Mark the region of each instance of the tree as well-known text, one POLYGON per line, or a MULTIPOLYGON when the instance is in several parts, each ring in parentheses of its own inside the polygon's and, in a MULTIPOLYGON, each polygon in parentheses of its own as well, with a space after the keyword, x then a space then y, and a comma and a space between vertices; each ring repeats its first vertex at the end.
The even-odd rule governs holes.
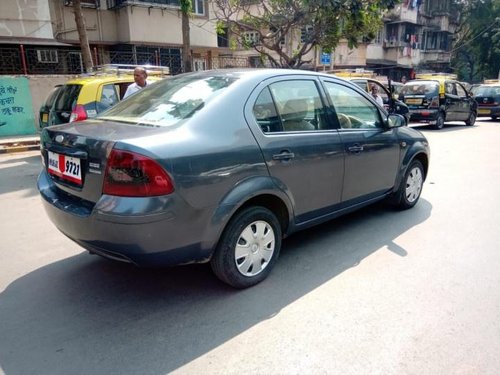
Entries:
POLYGON ((222 32, 223 28, 228 28, 232 46, 240 45, 245 48, 257 51, 261 57, 267 58, 274 67, 299 68, 303 65, 312 62, 304 59, 314 47, 320 47, 326 52, 333 50, 338 44, 341 39, 347 40, 349 47, 354 48, 364 39, 373 39, 382 25, 382 12, 393 7, 401 1, 395 0, 268 0, 263 2, 248 0, 239 1, 235 0, 213 0, 215 14, 218 21, 218 33, 222 32))
POLYGON ((190 30, 189 19, 192 12, 192 0, 180 0, 181 16, 182 26, 182 39, 183 45, 182 50, 183 72, 191 72, 192 68, 190 38, 190 30))
POLYGON ((73 0, 73 6, 75 21, 77 28, 82 53, 82 57, 85 71, 89 73, 92 69, 93 65, 89 43, 86 30, 85 21, 82 13, 81 2, 80 0, 73 0))
POLYGON ((456 5, 462 10, 462 15, 459 27, 457 31, 457 37, 452 52, 452 64, 457 71, 460 77, 471 82, 479 82, 486 78, 498 78, 500 69, 500 3, 496 0, 457 0, 456 5))

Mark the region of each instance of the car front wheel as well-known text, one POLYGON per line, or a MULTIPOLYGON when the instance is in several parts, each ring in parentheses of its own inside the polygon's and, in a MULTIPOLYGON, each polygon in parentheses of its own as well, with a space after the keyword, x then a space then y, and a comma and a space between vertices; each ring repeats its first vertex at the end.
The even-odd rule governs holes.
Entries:
POLYGON ((212 269, 217 277, 224 282, 236 288, 247 288, 260 282, 268 276, 277 260, 281 245, 281 227, 275 215, 266 208, 257 206, 244 209, 231 219, 222 236, 211 260, 212 269))
POLYGON ((402 210, 412 208, 418 201, 422 190, 424 179, 424 170, 421 162, 415 159, 409 166, 398 190, 393 197, 393 202, 397 208, 402 209, 402 210))

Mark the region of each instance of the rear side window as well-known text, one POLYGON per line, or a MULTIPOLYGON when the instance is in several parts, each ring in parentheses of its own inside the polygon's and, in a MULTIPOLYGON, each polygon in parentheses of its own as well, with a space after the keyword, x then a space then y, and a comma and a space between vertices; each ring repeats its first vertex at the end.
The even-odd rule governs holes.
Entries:
POLYGON ((119 102, 118 93, 117 93, 115 85, 112 83, 109 84, 102 87, 101 99, 99 101, 106 107, 110 107, 114 105, 119 102))
POLYGON ((326 124, 323 113, 323 107, 317 87, 314 81, 310 80, 288 80, 271 84, 260 93, 253 108, 254 115, 263 132, 302 131, 311 131, 326 128, 322 125, 326 124))
POLYGON ((446 82, 445 85, 445 90, 446 94, 457 95, 457 93, 455 85, 453 82, 446 82))
POLYGON ((72 85, 63 85, 60 93, 57 97, 54 107, 56 111, 71 111, 76 105, 78 97, 82 87, 81 85, 76 85, 70 84, 72 85))
POLYGON ((264 133, 275 132, 281 131, 281 121, 277 113, 276 108, 268 87, 265 87, 259 95, 254 105, 253 109, 253 113, 257 122, 261 128, 264 133))

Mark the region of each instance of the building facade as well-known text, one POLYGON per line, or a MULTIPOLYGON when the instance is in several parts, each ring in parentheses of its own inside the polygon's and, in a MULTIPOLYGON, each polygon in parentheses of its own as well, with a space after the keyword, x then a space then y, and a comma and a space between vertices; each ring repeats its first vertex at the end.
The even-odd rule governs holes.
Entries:
MULTIPOLYGON (((178 0, 81 0, 82 10, 94 65, 112 63, 135 64, 147 64, 168 66, 173 75, 182 71, 182 33, 181 14, 178 0)), ((0 69, 0 74, 22 74, 81 73, 83 69, 78 34, 71 0, 18 0, 0 2, 0 59, 3 63, 0 69)), ((213 18, 209 13, 208 0, 195 0, 193 4, 193 13, 190 19, 190 31, 192 63, 195 69, 200 70, 229 65, 234 65, 233 52, 228 48, 228 44, 217 35, 213 18)))
POLYGON ((339 68, 364 68, 398 81, 404 76, 408 79, 413 78, 416 73, 432 71, 439 72, 449 72, 453 37, 459 22, 459 14, 457 10, 452 8, 452 0, 406 0, 384 15, 384 26, 375 40, 367 44, 361 44, 356 51, 350 50, 344 42, 338 46, 332 57, 332 67, 339 68))
MULTIPOLYGON (((328 70, 343 68, 365 68, 398 81, 403 76, 410 78, 418 71, 448 71, 449 67, 453 34, 458 24, 459 15, 451 6, 451 0, 405 0, 384 16, 384 26, 377 38, 369 43, 362 43, 355 49, 349 49, 346 43, 340 43, 327 60, 318 47, 310 52, 311 69, 328 70)), ((96 66, 108 63, 167 65, 173 75, 182 72, 182 27, 179 0, 81 0, 93 62, 96 66)), ((0 74, 73 74, 83 72, 83 67, 73 9, 72 0, 17 0, 0 2, 0 74)), ((193 15, 190 19, 190 30, 192 65, 195 71, 215 68, 257 66, 267 65, 255 51, 229 47, 228 37, 216 34, 216 23, 208 0, 193 0, 193 15)), ((300 41, 302 30, 296 30, 283 41, 283 48, 292 50, 300 41)))

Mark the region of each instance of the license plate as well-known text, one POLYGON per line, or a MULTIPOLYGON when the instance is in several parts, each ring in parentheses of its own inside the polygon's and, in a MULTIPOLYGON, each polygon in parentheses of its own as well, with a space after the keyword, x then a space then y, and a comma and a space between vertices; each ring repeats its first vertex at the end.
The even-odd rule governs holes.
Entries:
POLYGON ((48 123, 48 115, 47 113, 43 113, 42 116, 42 122, 46 123, 47 121, 48 123))
POLYGON ((480 114, 490 114, 491 112, 491 110, 489 109, 479 109, 478 112, 480 114))
POLYGON ((422 103, 422 99, 418 98, 409 98, 405 100, 407 104, 420 105, 422 103))
POLYGON ((83 184, 82 183, 81 166, 81 162, 79 158, 72 157, 48 151, 48 172, 53 175, 57 176, 64 180, 70 181, 79 185, 83 184))

